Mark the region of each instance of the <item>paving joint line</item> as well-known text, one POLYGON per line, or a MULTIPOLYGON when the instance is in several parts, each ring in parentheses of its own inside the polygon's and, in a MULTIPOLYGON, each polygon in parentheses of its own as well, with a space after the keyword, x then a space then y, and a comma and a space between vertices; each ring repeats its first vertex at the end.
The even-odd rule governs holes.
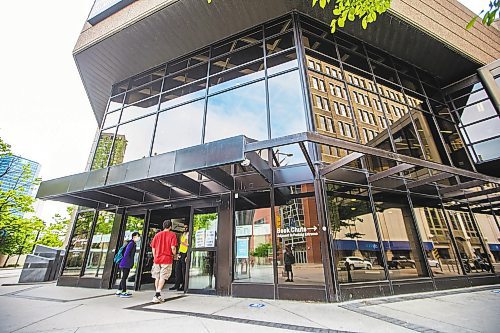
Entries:
POLYGON ((50 318, 52 318, 59 315, 72 310, 78 307, 82 306, 82 304, 79 304, 73 307, 62 311, 57 313, 41 319, 34 322, 11 331, 11 333, 16 332, 23 329, 33 325, 41 322, 50 318))
POLYGON ((289 330, 295 331, 306 332, 331 333, 354 333, 351 331, 347 331, 316 327, 304 326, 291 324, 279 323, 257 320, 226 316, 216 315, 204 313, 183 311, 162 309, 145 308, 148 306, 157 305, 156 303, 149 302, 149 303, 142 304, 126 308, 124 309, 139 311, 160 313, 175 314, 200 318, 245 324, 289 330))

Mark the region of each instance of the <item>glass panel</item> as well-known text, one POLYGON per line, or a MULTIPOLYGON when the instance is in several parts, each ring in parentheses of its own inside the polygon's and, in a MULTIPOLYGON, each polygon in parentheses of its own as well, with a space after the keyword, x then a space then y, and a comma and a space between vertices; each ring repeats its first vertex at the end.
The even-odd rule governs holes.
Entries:
MULTIPOLYGON (((274 279, 273 266, 273 246, 271 230, 271 208, 258 208, 260 209, 238 210, 235 211, 235 257, 234 278, 236 282, 269 283, 273 283, 274 279)), ((270 203, 268 198, 268 204, 270 203)))
MULTIPOLYGON (((101 169, 107 167, 109 157, 112 147, 116 129, 115 127, 102 131, 95 151, 94 158, 92 164, 91 170, 101 169)), ((120 144, 120 142, 117 143, 120 144)))
POLYGON ((202 129, 204 109, 204 99, 196 102, 188 104, 163 112, 159 113, 152 153, 153 156, 159 154, 201 144, 202 129))
POLYGON ((180 88, 172 90, 161 95, 160 104, 160 110, 164 110, 189 101, 200 98, 204 97, 206 92, 205 89, 206 85, 206 81, 202 80, 192 84, 184 86, 180 88))
POLYGON ((160 93, 161 89, 161 80, 154 83, 138 89, 127 92, 126 95, 124 102, 124 107, 128 106, 135 103, 156 95, 160 93))
POLYGON ((371 63, 373 71, 375 75, 393 83, 398 84, 399 84, 397 76, 396 71, 390 68, 384 66, 380 64, 373 61, 371 63))
POLYGON ((208 142, 239 135, 245 135, 250 138, 258 140, 268 139, 267 126, 267 113, 266 108, 265 85, 263 80, 258 82, 242 87, 209 97, 208 102, 206 126, 205 138, 204 142, 208 142))
POLYGON ((290 51, 285 53, 270 57, 267 60, 267 71, 268 75, 272 75, 287 70, 298 67, 297 55, 295 50, 290 51))
POLYGON ((165 72, 165 65, 162 65, 162 66, 152 69, 131 79, 131 85, 129 89, 133 89, 135 88, 160 79, 164 76, 165 72))
POLYGON ((263 57, 263 49, 261 43, 248 47, 244 49, 231 53, 227 55, 211 61, 210 68, 210 75, 250 62, 258 59, 263 57))
POLYGON ((461 108, 467 105, 470 105, 484 99, 488 97, 481 83, 477 83, 473 85, 466 87, 455 92, 450 94, 450 96, 453 100, 454 104, 456 108, 461 108))
POLYGON ((193 251, 191 254, 191 258, 189 272, 189 289, 199 289, 206 290, 215 289, 215 281, 214 270, 216 251, 193 251))
POLYGON ((305 116, 304 103, 302 97, 302 92, 298 70, 278 76, 270 78, 268 82, 269 94, 269 104, 271 119, 271 137, 274 138, 296 133, 305 132, 307 128, 305 116))
POLYGON ((266 40, 266 51, 268 55, 279 52, 286 49, 290 48, 294 46, 294 35, 292 30, 291 32, 274 37, 267 39, 266 40))
POLYGON ((158 107, 158 103, 159 97, 155 95, 155 97, 148 99, 142 101, 124 108, 122 112, 121 121, 122 123, 127 121, 133 119, 152 113, 157 111, 158 107))
POLYGON ((156 116, 151 116, 144 118, 119 126, 112 154, 110 165, 114 165, 126 162, 143 158, 149 156, 149 152, 154 124, 156 116))
POLYGON ((83 263, 91 227, 94 216, 94 211, 80 213, 77 216, 73 233, 69 243, 69 248, 64 269, 63 275, 75 275, 79 276, 83 263))
MULTIPOLYGON (((282 166, 292 165, 294 164, 305 163, 306 161, 304 154, 301 149, 299 144, 293 144, 289 145, 281 146, 278 148, 272 148, 273 154, 273 165, 277 167, 282 166)), ((306 149, 309 153, 308 145, 306 143, 306 149)))
MULTIPOLYGON (((405 192, 393 192, 374 188, 372 189, 377 218, 378 219, 387 260, 391 279, 401 279, 417 277, 424 277, 429 276, 424 261, 424 257, 421 251, 416 228, 405 192)), ((424 246, 427 246, 424 242, 424 246)))
POLYGON ((304 31, 303 36, 303 41, 304 47, 314 50, 322 54, 328 55, 330 57, 336 59, 338 58, 335 46, 333 42, 325 40, 309 33, 304 31))
POLYGON ((273 22, 269 24, 266 24, 266 25, 264 29, 266 38, 283 32, 287 30, 292 28, 292 22, 291 18, 287 18, 287 19, 281 21, 277 23, 273 22))
POLYGON ((367 59, 359 54, 351 51, 339 46, 339 48, 338 46, 340 56, 340 60, 345 63, 356 68, 361 69, 367 72, 370 72, 370 68, 367 59))
POLYGON ((126 94, 122 94, 111 98, 110 99, 108 107, 108 111, 112 111, 118 109, 122 107, 123 102, 125 95, 126 94))
MULTIPOLYGON (((114 85, 112 89, 112 96, 115 96, 119 94, 123 93, 127 90, 129 82, 129 79, 126 80, 121 82, 114 85)), ((122 96, 123 98, 123 95, 122 96)))
POLYGON ((450 233, 445 218, 444 212, 441 208, 441 203, 438 197, 428 197, 413 195, 412 193, 411 197, 415 215, 424 244, 427 261, 435 277, 443 277, 457 275, 461 275, 461 270, 457 255, 454 249, 450 233))
POLYGON ((259 79, 264 77, 264 61, 259 61, 251 64, 248 64, 233 70, 230 70, 220 74, 221 75, 212 76, 209 81, 209 93, 211 94, 228 88, 234 86, 242 84, 250 81, 259 79))
POLYGON ((337 268, 339 281, 341 283, 386 280, 382 256, 375 225, 367 188, 331 184, 327 184, 327 205, 330 229, 330 234, 333 240, 333 247, 335 262, 337 268))
POLYGON ((208 69, 208 64, 207 63, 198 65, 189 69, 169 76, 164 79, 163 87, 162 91, 168 91, 181 86, 206 78, 208 69))
POLYGON ((311 183, 303 185, 293 186, 280 188, 275 190, 275 211, 278 245, 277 243, 278 271, 278 283, 289 283, 312 285, 324 285, 324 275, 321 251, 321 239, 319 233, 316 203, 314 196, 314 187, 311 183))
POLYGON ((499 151, 500 143, 500 137, 492 140, 487 141, 477 144, 473 145, 474 150, 477 156, 477 162, 482 162, 498 158, 500 157, 500 149, 499 151))
POLYGON ((482 122, 465 127, 461 130, 466 132, 469 139, 472 144, 477 141, 486 139, 494 137, 499 135, 500 123, 500 118, 496 117, 482 122))
POLYGON ((410 76, 406 75, 400 73, 399 76, 402 86, 407 89, 422 95, 424 94, 424 92, 420 83, 418 80, 410 76))
MULTIPOLYGON (((464 267, 467 274, 484 274, 491 270, 487 258, 489 255, 488 253, 481 244, 478 234, 474 226, 474 218, 470 212, 461 210, 456 204, 448 205, 447 213, 452 225, 453 234, 456 240, 457 244, 464 267)), ((475 214, 479 220, 483 220, 485 216, 481 214, 475 214)))
POLYGON ((221 44, 213 47, 212 52, 212 57, 214 57, 230 52, 237 50, 248 45, 256 43, 260 40, 262 40, 262 30, 260 27, 243 33, 242 34, 232 38, 228 41, 221 44))
POLYGON ((110 212, 100 211, 98 215, 94 232, 92 238, 90 250, 85 269, 84 276, 98 277, 102 276, 104 267, 106 260, 106 255, 108 251, 112 228, 114 221, 115 214, 110 212))
POLYGON ((405 125, 405 127, 399 130, 402 126, 397 126, 398 124, 392 126, 390 130, 398 130, 397 132, 393 134, 394 141, 397 152, 405 155, 419 158, 423 159, 424 157, 413 126, 409 117, 405 117, 401 125, 405 125))
POLYGON ((466 125, 472 122, 487 118, 493 116, 497 114, 490 100, 488 100, 469 106, 461 110, 458 110, 457 112, 463 125, 466 125))
POLYGON ((167 75, 181 71, 198 64, 204 62, 208 61, 208 55, 209 53, 207 49, 205 49, 195 54, 175 60, 169 63, 167 69, 167 75))
POLYGON ((107 128, 114 125, 118 124, 120 116, 120 111, 114 111, 116 112, 109 113, 105 116, 105 120, 103 124, 102 128, 107 128))
POLYGON ((198 249, 203 249, 207 248, 211 249, 216 247, 216 234, 218 222, 218 213, 202 213, 193 215, 193 233, 191 242, 193 250, 191 253, 191 257, 189 273, 189 289, 215 289, 215 277, 214 273, 216 253, 214 250, 195 250, 198 249))
MULTIPOLYGON (((128 242, 132 239, 132 233, 137 232, 142 233, 144 225, 144 215, 136 215, 138 216, 127 215, 124 234, 122 241, 123 242, 119 242, 118 247, 119 248, 123 245, 128 242)), ((139 261, 140 251, 142 243, 142 237, 141 240, 136 243, 136 249, 134 259, 134 264, 130 271, 128 278, 126 282, 127 287, 133 288, 137 279, 137 266, 139 261)), ((119 284, 121 279, 121 270, 117 270, 116 275, 116 284, 119 284)))
POLYGON ((471 170, 472 169, 471 164, 467 155, 464 144, 453 123, 445 120, 439 117, 435 117, 438 123, 439 129, 444 139, 444 141, 447 146, 454 164, 457 167, 463 168, 471 170))

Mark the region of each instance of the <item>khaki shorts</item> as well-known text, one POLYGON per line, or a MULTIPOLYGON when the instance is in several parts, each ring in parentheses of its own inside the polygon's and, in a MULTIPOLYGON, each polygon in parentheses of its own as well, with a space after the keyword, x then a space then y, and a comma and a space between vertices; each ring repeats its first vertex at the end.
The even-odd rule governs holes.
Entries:
POLYGON ((152 278, 157 279, 161 278, 159 279, 167 280, 170 276, 172 272, 172 264, 153 264, 153 266, 151 272, 152 278))

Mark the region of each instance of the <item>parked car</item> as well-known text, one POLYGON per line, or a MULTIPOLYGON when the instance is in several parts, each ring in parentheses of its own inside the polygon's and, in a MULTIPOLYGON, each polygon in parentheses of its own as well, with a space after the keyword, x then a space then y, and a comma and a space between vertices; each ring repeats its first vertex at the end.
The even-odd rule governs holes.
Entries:
POLYGON ((438 260, 433 259, 429 258, 427 258, 428 262, 430 267, 440 268, 440 264, 438 260))
POLYGON ((388 265, 389 269, 398 269, 410 267, 411 268, 416 268, 415 261, 407 258, 408 257, 402 256, 396 256, 392 258, 394 259, 388 261, 388 265))
POLYGON ((347 266, 346 261, 351 271, 352 270, 357 269, 365 269, 369 270, 372 269, 372 263, 364 258, 351 256, 352 257, 345 257, 340 260, 338 264, 338 268, 341 270, 346 270, 347 266))

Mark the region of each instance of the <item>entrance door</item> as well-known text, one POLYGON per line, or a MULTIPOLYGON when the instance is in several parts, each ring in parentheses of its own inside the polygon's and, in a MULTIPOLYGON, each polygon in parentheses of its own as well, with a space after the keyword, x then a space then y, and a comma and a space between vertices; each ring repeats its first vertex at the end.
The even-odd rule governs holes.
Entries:
MULTIPOLYGON (((136 244, 136 249, 133 268, 132 266, 129 276, 126 283, 127 289, 136 290, 138 282, 137 276, 139 271, 138 267, 140 262, 139 258, 144 241, 143 233, 145 222, 146 216, 146 212, 139 212, 137 213, 131 213, 126 215, 124 228, 121 232, 121 237, 118 243, 118 248, 119 248, 128 241, 132 238, 131 236, 133 232, 139 232, 141 236, 141 240, 136 244)), ((121 280, 121 269, 115 269, 115 285, 118 286, 121 280)))
POLYGON ((187 285, 190 292, 215 293, 216 283, 216 249, 218 217, 217 208, 212 208, 194 209, 193 214, 191 233, 191 248, 189 266, 189 277, 187 285))
MULTIPOLYGON (((153 257, 152 250, 150 246, 152 240, 156 234, 162 230, 163 221, 169 218, 172 222, 172 231, 177 232, 179 239, 182 232, 182 226, 190 221, 190 207, 179 207, 181 208, 169 209, 164 209, 152 210, 150 211, 148 224, 143 239, 144 247, 142 261, 142 267, 140 277, 140 289, 154 289, 154 280, 151 275, 151 271, 153 264, 153 257)), ((174 264, 171 277, 167 280, 167 284, 174 284, 175 268, 174 264)))

